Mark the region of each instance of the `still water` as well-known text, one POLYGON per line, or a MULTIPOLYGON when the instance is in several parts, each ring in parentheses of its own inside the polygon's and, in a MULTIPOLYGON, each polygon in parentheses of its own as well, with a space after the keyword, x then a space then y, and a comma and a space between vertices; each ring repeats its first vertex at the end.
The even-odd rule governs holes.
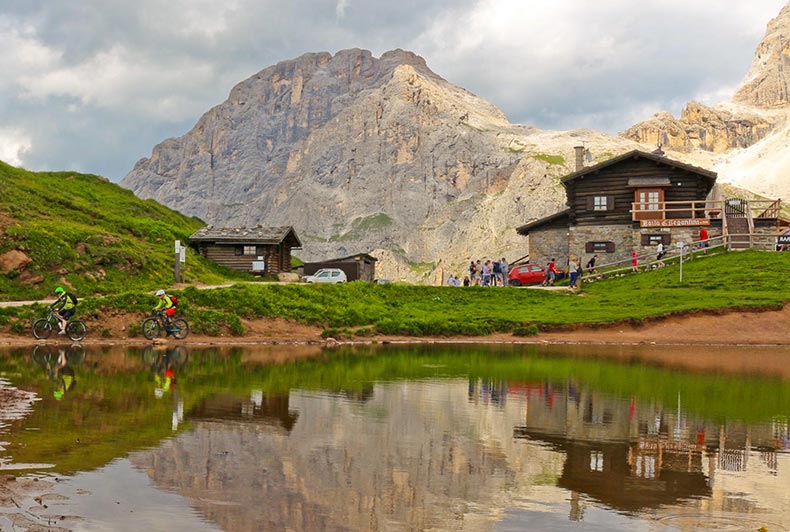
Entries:
POLYGON ((0 528, 12 522, 14 512, 26 512, 26 520, 71 530, 387 531, 418 530, 510 531, 541 530, 784 530, 790 528, 790 362, 790 350, 777 348, 731 349, 575 346, 378 346, 326 349, 314 347, 133 348, 109 347, 93 349, 52 345, 0 351, 2 413, 0 419, 0 472, 53 482, 34 507, 0 508, 0 528))

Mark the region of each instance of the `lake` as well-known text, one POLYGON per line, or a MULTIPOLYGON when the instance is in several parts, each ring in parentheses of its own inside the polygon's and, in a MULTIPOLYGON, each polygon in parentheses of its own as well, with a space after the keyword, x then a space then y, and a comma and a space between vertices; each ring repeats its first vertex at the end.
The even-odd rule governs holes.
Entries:
POLYGON ((714 347, 495 345, 375 345, 359 347, 278 346, 99 348, 50 344, 1 350, 0 468, 3 473, 49 483, 34 505, 0 508, 0 528, 9 530, 16 511, 37 524, 84 531, 195 530, 395 531, 648 530, 787 530, 790 526, 790 349, 774 347, 714 347))

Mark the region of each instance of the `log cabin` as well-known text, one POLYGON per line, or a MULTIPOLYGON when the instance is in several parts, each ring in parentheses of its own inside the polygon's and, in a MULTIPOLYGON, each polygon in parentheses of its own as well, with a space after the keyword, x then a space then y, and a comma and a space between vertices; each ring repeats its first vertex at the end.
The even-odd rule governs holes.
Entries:
POLYGON ((770 204, 763 212, 753 217, 748 202, 738 199, 723 200, 716 184, 717 173, 667 158, 660 147, 652 153, 634 150, 589 167, 583 167, 584 147, 576 147, 576 171, 561 179, 567 196, 566 209, 518 227, 516 232, 529 238, 529 258, 532 263, 544 264, 554 257, 558 264, 565 264, 570 256, 577 256, 584 262, 586 257, 598 253, 600 263, 610 263, 628 259, 634 249, 640 257, 660 241, 667 248, 680 242, 686 245, 698 245, 700 232, 704 226, 711 241, 729 234, 776 234, 779 200, 770 204))
POLYGON ((190 236, 190 241, 204 257, 217 263, 236 270, 261 275, 291 272, 291 250, 303 247, 292 226, 264 227, 259 225, 251 228, 241 227, 230 227, 216 228, 209 225, 199 230, 190 236))

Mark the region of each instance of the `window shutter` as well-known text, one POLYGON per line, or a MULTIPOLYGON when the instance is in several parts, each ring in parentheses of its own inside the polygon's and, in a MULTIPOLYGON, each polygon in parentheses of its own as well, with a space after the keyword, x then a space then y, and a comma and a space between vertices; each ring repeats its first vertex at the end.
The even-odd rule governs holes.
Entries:
POLYGON ((593 253, 594 249, 594 243, 592 242, 586 242, 585 247, 585 252, 588 253, 593 253))
POLYGON ((615 246, 614 242, 607 242, 606 245, 606 251, 607 253, 611 253, 615 252, 615 246))
POLYGON ((614 196, 607 196, 607 210, 614 210, 615 206, 615 200, 614 196))
POLYGON ((590 211, 594 210, 594 197, 587 197, 586 200, 586 208, 589 212, 590 211))
POLYGON ((648 246, 650 242, 650 235, 646 234, 642 234, 641 237, 641 246, 648 246))

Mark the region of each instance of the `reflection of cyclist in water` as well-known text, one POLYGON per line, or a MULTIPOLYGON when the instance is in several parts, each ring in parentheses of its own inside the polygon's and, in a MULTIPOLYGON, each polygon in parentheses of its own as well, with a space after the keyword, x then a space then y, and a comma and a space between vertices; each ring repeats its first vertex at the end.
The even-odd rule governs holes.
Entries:
POLYGON ((161 398, 167 392, 174 392, 177 383, 176 368, 186 363, 188 356, 187 352, 182 347, 178 347, 164 351, 155 349, 148 347, 143 351, 142 356, 143 362, 149 366, 154 378, 155 386, 154 390, 156 398, 161 398))
POLYGON ((161 398, 165 392, 173 391, 176 385, 176 380, 175 371, 169 358, 166 354, 163 358, 165 367, 161 375, 158 371, 154 376, 155 382, 155 395, 157 398, 161 398))
POLYGON ((58 400, 62 399, 66 392, 73 390, 76 385, 76 378, 74 370, 68 363, 68 359, 66 355, 65 349, 59 349, 58 362, 54 372, 55 382, 57 386, 53 394, 56 399, 58 400))

